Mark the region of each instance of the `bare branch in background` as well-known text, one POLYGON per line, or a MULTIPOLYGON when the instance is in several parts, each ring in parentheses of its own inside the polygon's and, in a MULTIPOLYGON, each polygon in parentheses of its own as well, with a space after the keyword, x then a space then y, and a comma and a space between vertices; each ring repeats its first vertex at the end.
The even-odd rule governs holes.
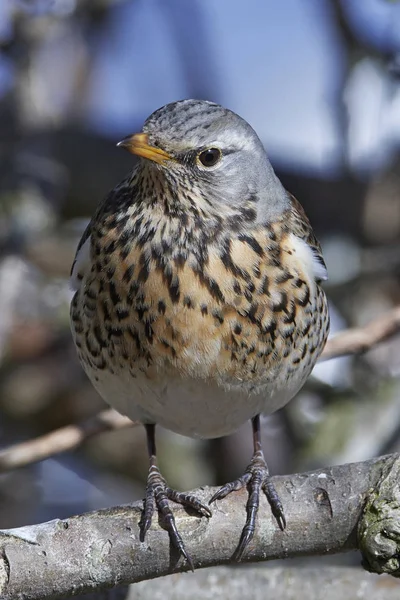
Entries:
POLYGON ((103 411, 96 415, 80 423, 63 427, 40 437, 17 444, 0 451, 0 473, 24 466, 44 459, 59 453, 74 449, 88 439, 93 436, 103 432, 130 427, 136 425, 129 418, 121 415, 112 409, 103 411))
POLYGON ((400 306, 399 306, 372 321, 364 327, 352 328, 339 333, 328 341, 322 354, 321 360, 326 360, 346 355, 362 354, 376 345, 400 332, 400 306))
MULTIPOLYGON (((140 543, 138 524, 143 503, 139 502, 132 505, 116 507, 69 518, 0 532, 0 597, 5 600, 23 597, 32 600, 44 600, 65 595, 97 591, 123 583, 134 582, 188 570, 187 566, 170 545, 168 535, 160 523, 154 521, 144 543, 140 543)), ((398 480, 400 471, 400 459, 397 454, 368 461, 323 469, 311 473, 272 478, 284 505, 288 524, 284 532, 280 531, 264 496, 259 510, 255 535, 244 560, 252 561, 341 552, 362 548, 366 565, 373 571, 399 575, 399 538, 394 535, 399 518, 398 480)), ((209 519, 189 515, 181 506, 174 507, 178 527, 197 568, 231 563, 245 519, 246 490, 241 490, 218 502, 213 508, 213 516, 209 519)), ((207 502, 215 490, 205 488, 194 492, 202 502, 207 502)))

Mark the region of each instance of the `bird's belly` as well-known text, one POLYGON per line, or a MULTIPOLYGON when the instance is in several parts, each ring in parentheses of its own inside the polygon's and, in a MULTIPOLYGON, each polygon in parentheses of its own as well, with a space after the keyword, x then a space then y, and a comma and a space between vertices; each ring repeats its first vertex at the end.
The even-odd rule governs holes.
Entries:
POLYGON ((179 376, 153 379, 140 372, 134 377, 125 370, 112 374, 100 371, 88 374, 97 390, 105 401, 121 413, 126 415, 133 420, 138 420, 143 423, 154 423, 180 434, 190 437, 213 438, 229 435, 238 429, 245 422, 260 413, 272 413, 286 404, 304 383, 304 378, 292 378, 289 384, 286 377, 279 378, 272 384, 260 385, 254 390, 247 384, 226 389, 216 383, 195 379, 183 379, 179 376))

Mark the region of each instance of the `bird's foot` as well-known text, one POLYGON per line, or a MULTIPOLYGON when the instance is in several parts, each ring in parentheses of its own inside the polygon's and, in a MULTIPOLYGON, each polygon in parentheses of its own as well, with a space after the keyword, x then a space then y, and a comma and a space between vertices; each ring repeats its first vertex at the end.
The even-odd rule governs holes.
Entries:
POLYGON ((140 542, 144 541, 146 533, 150 527, 154 513, 157 509, 163 520, 173 545, 186 560, 192 570, 194 569, 192 560, 184 545, 182 538, 177 529, 174 516, 168 501, 171 500, 182 505, 193 509, 201 515, 210 518, 212 514, 209 508, 201 503, 199 499, 192 495, 176 491, 167 486, 166 482, 156 465, 152 465, 149 470, 144 507, 140 524, 140 542))
POLYGON ((246 522, 242 532, 240 541, 234 556, 237 561, 241 559, 246 548, 254 536, 256 516, 259 508, 260 490, 264 492, 269 502, 272 512, 282 531, 286 528, 286 521, 282 504, 270 477, 268 467, 261 450, 254 454, 252 459, 244 474, 234 481, 226 484, 219 489, 211 498, 210 503, 225 497, 233 491, 237 491, 246 486, 248 487, 249 496, 246 509, 247 513, 246 522))

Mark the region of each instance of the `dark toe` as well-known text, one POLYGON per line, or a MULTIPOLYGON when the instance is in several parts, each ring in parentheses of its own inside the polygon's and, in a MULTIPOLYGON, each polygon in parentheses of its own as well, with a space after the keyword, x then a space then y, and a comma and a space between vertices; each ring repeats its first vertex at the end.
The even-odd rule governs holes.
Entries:
POLYGON ((262 452, 256 452, 244 475, 236 480, 227 484, 222 487, 214 494, 209 502, 210 503, 223 498, 233 491, 236 491, 247 486, 249 495, 246 507, 246 522, 241 535, 240 541, 234 555, 235 560, 241 560, 246 549, 254 536, 257 513, 259 508, 260 494, 263 491, 267 497, 273 514, 280 528, 284 530, 286 526, 286 521, 282 504, 270 477, 267 465, 263 456, 262 452))
POLYGON ((211 512, 209 508, 201 503, 199 499, 192 495, 179 492, 168 487, 157 467, 153 465, 150 470, 144 503, 144 508, 139 526, 140 532, 140 541, 144 542, 146 534, 151 525, 153 516, 157 509, 167 530, 172 544, 185 559, 192 570, 194 569, 192 558, 187 551, 181 536, 177 528, 173 512, 169 504, 169 499, 193 510, 206 517, 211 517, 211 512))

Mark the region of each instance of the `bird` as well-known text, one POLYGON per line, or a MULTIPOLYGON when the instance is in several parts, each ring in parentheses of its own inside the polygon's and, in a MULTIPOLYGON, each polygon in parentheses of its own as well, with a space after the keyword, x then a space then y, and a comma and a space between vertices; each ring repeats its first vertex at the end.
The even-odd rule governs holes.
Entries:
POLYGON ((143 542, 156 512, 162 517, 174 547, 193 570, 193 561, 177 528, 170 500, 192 508, 202 517, 211 518, 210 504, 241 488, 248 488, 246 519, 234 558, 241 560, 254 535, 260 498, 264 492, 280 529, 287 527, 284 508, 272 481, 261 445, 260 415, 273 413, 291 400, 306 381, 324 347, 329 332, 329 316, 326 296, 320 284, 328 278, 322 251, 301 204, 280 184, 260 139, 248 122, 232 111, 208 100, 185 99, 162 106, 148 117, 140 132, 128 136, 116 145, 138 157, 130 173, 100 203, 80 240, 71 272, 72 297, 70 315, 72 334, 83 369, 102 398, 119 412, 144 425, 147 436, 149 467, 139 538, 143 542), (254 453, 242 477, 223 485, 206 506, 197 497, 170 488, 158 467, 155 438, 156 424, 187 437, 210 439, 230 435, 248 420, 252 424, 254 453))

